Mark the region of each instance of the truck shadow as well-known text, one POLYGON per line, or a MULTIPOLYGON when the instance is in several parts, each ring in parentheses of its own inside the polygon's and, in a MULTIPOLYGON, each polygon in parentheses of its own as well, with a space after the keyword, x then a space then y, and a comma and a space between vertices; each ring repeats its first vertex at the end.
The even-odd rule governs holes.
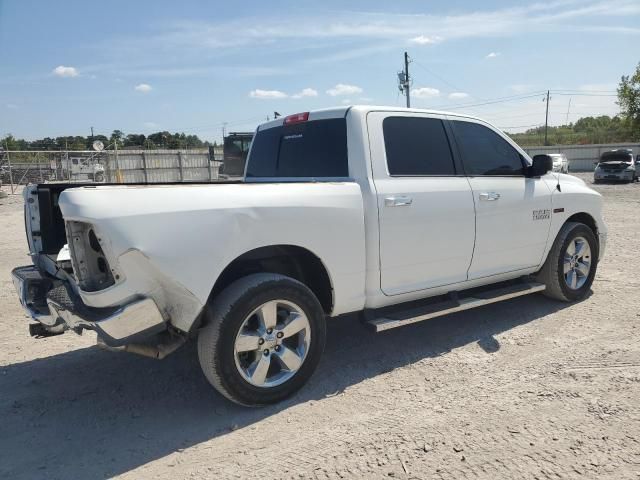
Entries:
POLYGON ((326 398, 366 379, 426 358, 440 356, 455 348, 475 342, 488 354, 496 354, 500 347, 495 335, 551 314, 567 305, 535 295, 460 313, 376 335, 365 329, 354 316, 329 321, 328 342, 322 362, 308 385, 293 398, 281 404, 260 409, 246 409, 233 405, 215 392, 206 381, 200 370, 193 343, 161 362, 123 353, 106 352, 94 347, 0 367, 0 478, 86 478, 109 477, 124 473, 170 454, 252 424, 297 404, 326 398))

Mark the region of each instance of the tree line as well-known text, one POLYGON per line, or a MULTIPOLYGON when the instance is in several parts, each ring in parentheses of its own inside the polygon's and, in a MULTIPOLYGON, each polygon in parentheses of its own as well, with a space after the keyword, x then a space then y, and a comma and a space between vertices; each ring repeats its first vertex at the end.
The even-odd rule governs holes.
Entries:
MULTIPOLYGON (((553 145, 613 143, 636 142, 640 141, 640 135, 634 132, 630 122, 625 121, 625 117, 604 115, 596 117, 582 117, 574 123, 558 126, 548 127, 548 143, 553 145)), ((545 132, 545 127, 541 126, 529 129, 522 133, 508 134, 512 139, 522 146, 535 146, 544 144, 545 132)))
POLYGON ((91 150, 93 142, 97 140, 101 141, 106 148, 113 149, 116 145, 120 149, 157 149, 161 148, 174 149, 206 148, 211 145, 210 142, 201 140, 197 135, 190 135, 183 133, 171 133, 167 131, 156 132, 148 135, 140 134, 126 134, 119 130, 114 130, 109 137, 99 134, 92 136, 69 136, 47 137, 33 141, 15 138, 11 133, 0 140, 0 146, 8 150, 42 150, 46 151, 67 150, 91 150))

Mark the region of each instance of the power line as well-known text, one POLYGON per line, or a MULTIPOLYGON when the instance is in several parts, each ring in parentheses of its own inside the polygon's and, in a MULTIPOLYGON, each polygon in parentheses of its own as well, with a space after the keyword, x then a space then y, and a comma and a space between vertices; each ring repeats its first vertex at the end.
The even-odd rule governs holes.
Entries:
POLYGON ((619 95, 615 94, 611 94, 589 93, 563 93, 554 91, 550 91, 556 95, 567 96, 578 96, 599 97, 616 97, 619 95))
POLYGON ((552 92, 556 92, 571 93, 575 92, 578 93, 600 93, 613 94, 617 94, 617 92, 612 90, 584 90, 564 89, 551 89, 552 92))
POLYGON ((507 129, 522 128, 542 127, 543 125, 539 123, 535 124, 528 125, 508 126, 499 126, 498 128, 502 129, 503 130, 507 129))
MULTIPOLYGON (((414 59, 412 59, 414 63, 418 66, 422 68, 428 73, 438 79, 446 85, 453 89, 453 91, 461 92, 465 89, 462 89, 453 84, 425 66, 419 62, 414 59)), ((479 97, 475 97, 481 100, 486 100, 484 99, 479 97)))
POLYGON ((479 103, 471 103, 448 105, 443 105, 435 108, 457 109, 462 108, 468 108, 493 104, 506 102, 526 99, 530 98, 539 97, 544 94, 546 94, 546 91, 542 91, 534 93, 523 95, 519 95, 503 97, 499 97, 494 99, 488 99, 487 101, 479 103))

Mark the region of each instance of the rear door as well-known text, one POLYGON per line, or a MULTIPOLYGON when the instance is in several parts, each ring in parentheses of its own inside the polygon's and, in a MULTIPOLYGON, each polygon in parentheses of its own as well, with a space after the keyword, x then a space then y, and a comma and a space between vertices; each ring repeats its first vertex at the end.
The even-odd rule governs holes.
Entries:
POLYGON ((519 152, 498 132, 481 122, 468 119, 451 119, 451 126, 473 193, 476 209, 476 235, 474 252, 468 278, 473 279, 534 267, 540 264, 546 246, 551 220, 551 190, 543 179, 525 177, 527 163, 519 152))
POLYGON ((379 225, 381 290, 388 295, 400 294, 465 281, 473 253, 475 222, 474 206, 470 186, 459 165, 455 163, 443 117, 438 115, 398 112, 370 112, 367 117, 373 176, 377 197, 379 225))

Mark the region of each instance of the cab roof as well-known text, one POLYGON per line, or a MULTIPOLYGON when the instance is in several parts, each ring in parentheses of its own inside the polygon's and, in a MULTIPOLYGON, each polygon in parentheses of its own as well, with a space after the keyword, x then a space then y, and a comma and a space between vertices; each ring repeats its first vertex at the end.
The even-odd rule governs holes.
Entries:
MULTIPOLYGON (((345 117, 350 110, 361 115, 365 115, 370 112, 375 111, 386 111, 410 113, 423 113, 445 115, 484 121, 479 117, 458 113, 443 111, 427 109, 407 108, 395 106, 352 105, 348 106, 333 107, 308 111, 308 121, 335 118, 345 117)), ((267 129, 283 125, 287 115, 275 119, 258 125, 258 131, 267 129)))

